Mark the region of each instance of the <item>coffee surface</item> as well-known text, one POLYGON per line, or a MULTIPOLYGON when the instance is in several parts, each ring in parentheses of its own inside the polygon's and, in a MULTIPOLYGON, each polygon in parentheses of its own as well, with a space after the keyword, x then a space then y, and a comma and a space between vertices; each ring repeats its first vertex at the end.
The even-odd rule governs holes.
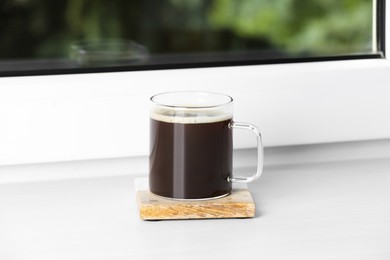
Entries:
POLYGON ((221 121, 203 120, 199 123, 187 123, 192 121, 188 119, 182 121, 168 122, 154 119, 157 117, 150 118, 150 155, 149 159, 150 183, 150 191, 161 196, 179 199, 196 199, 216 197, 230 193, 231 189, 231 183, 227 181, 228 177, 232 175, 232 131, 229 126, 231 119, 225 119, 221 121))

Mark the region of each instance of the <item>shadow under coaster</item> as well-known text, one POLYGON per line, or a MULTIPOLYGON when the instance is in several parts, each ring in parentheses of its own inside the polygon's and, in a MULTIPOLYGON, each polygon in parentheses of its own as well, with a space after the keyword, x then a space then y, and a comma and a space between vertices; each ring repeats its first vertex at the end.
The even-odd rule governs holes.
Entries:
POLYGON ((233 189, 231 194, 222 198, 206 200, 174 200, 161 197, 150 192, 148 186, 148 178, 136 178, 135 183, 136 192, 138 207, 141 220, 163 220, 186 219, 210 219, 233 218, 252 218, 255 214, 255 205, 250 192, 246 185, 233 185, 233 189))

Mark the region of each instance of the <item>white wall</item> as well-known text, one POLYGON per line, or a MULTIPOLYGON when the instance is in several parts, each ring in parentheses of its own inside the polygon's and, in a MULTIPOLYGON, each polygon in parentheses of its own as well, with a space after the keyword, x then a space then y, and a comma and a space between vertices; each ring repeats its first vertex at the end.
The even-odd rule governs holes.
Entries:
MULTIPOLYGON (((390 108, 390 68, 387 60, 350 61, 260 66, 250 66, 204 69, 190 69, 159 71, 112 73, 9 78, 0 78, 0 164, 7 164, 103 158, 143 155, 148 154, 148 97, 158 92, 174 90, 203 90, 227 93, 235 99, 235 120, 254 123, 261 129, 265 145, 270 146, 386 138, 390 138, 390 120, 388 120, 390 108)), ((235 147, 250 147, 255 144, 250 134, 241 134, 236 137, 235 147)))

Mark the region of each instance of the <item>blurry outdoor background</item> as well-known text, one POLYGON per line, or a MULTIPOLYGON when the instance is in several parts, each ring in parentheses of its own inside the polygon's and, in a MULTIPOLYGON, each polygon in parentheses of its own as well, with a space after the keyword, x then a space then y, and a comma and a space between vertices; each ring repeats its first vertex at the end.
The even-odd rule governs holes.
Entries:
POLYGON ((127 56, 121 64, 144 63, 175 63, 195 61, 213 61, 259 59, 273 59, 299 57, 316 57, 372 53, 373 0, 186 0, 0 0, 0 61, 7 65, 0 68, 7 69, 23 61, 44 61, 38 66, 45 66, 56 60, 55 66, 71 67, 83 65, 93 66, 95 61, 99 66, 114 64, 112 60, 127 56), (91 64, 81 58, 91 52, 91 64))

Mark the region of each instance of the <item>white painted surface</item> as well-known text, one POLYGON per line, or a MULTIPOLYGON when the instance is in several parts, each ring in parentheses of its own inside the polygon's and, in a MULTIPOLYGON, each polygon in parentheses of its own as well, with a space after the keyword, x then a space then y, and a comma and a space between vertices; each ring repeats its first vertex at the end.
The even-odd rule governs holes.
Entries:
MULTIPOLYGON (((138 169, 109 160, 68 163, 68 167, 64 167, 64 163, 51 164, 51 170, 70 174, 70 179, 38 181, 24 181, 0 184, 0 260, 33 259, 72 259, 76 260, 103 259, 244 259, 355 259, 390 259, 390 157, 378 158, 372 151, 367 153, 367 160, 359 153, 356 159, 349 157, 348 149, 341 149, 349 160, 319 161, 310 163, 272 164, 267 166, 260 180, 249 186, 256 204, 256 218, 249 219, 174 221, 147 222, 139 220, 134 191, 134 178, 146 175, 138 169), (85 174, 83 178, 75 178, 74 171, 85 174), (101 171, 100 177, 84 177, 101 171), (107 175, 109 167, 118 174, 107 175)), ((322 158, 320 146, 310 150, 310 145, 306 151, 310 154, 320 152, 317 158, 322 158)), ((0 167, 0 175, 8 173, 13 167, 0 167)), ((12 166, 24 170, 26 175, 31 172, 27 166, 12 166)), ((48 165, 35 165, 35 173, 48 165)), ((333 151, 328 146, 325 151, 333 151)))
MULTIPOLYGON (((133 175, 131 176, 146 175, 148 172, 148 156, 141 156, 139 157, 131 157, 115 158, 100 160, 91 160, 64 162, 37 164, 28 164, 0 166, 0 184, 24 182, 60 180, 69 179, 88 178, 133 175)), ((320 163, 344 161, 388 158, 390 155, 390 139, 384 140, 334 143, 325 144, 286 146, 288 147, 267 147, 264 151, 264 163, 265 167, 300 164, 320 163)), ((235 175, 239 176, 245 173, 248 177, 256 171, 257 163, 257 154, 256 149, 240 149, 233 152, 233 168, 235 175)))
MULTIPOLYGON (((260 128, 265 146, 271 146, 390 138, 390 124, 386 111, 390 111, 390 66, 387 60, 364 60, 339 62, 237 67, 145 72, 115 73, 38 77, 0 78, 0 165, 123 157, 130 156, 142 156, 148 154, 148 129, 149 119, 148 98, 157 92, 175 90, 203 90, 221 92, 231 95, 234 99, 234 120, 251 123, 260 128)), ((242 134, 235 141, 235 148, 253 147, 255 143, 250 134, 246 135, 242 134)))

